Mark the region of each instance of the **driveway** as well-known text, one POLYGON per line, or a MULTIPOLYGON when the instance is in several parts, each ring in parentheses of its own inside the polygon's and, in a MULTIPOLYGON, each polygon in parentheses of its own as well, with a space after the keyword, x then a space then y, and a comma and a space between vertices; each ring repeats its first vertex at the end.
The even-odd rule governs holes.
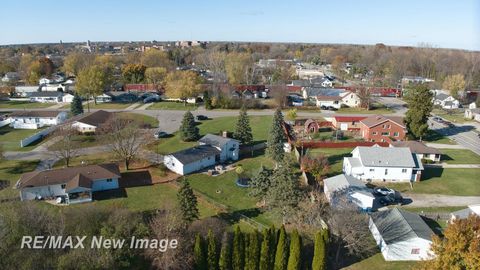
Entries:
POLYGON ((391 97, 374 97, 373 99, 378 102, 395 111, 394 115, 404 116, 408 109, 405 106, 406 104, 407 103, 399 98, 391 97))
POLYGON ((466 206, 474 204, 480 204, 480 196, 453 196, 449 195, 427 194, 403 193, 402 195, 406 200, 410 199, 413 201, 410 203, 405 205, 405 207, 439 207, 462 206, 466 206))

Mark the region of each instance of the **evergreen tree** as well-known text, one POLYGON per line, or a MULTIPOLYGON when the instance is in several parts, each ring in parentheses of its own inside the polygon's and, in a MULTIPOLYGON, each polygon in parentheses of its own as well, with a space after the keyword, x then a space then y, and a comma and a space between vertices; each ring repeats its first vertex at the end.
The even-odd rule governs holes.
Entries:
POLYGON ((270 259, 272 252, 271 254, 272 237, 271 230, 269 229, 264 229, 262 235, 262 241, 260 255, 259 270, 269 270, 271 269, 270 264, 272 260, 270 259))
POLYGON ((295 175, 293 166, 289 158, 287 156, 279 166, 275 169, 271 178, 271 185, 267 192, 267 203, 274 209, 279 210, 283 218, 283 223, 285 223, 287 215, 297 206, 301 196, 298 179, 299 178, 295 175))
POLYGON ((275 258, 274 270, 285 270, 287 269, 288 257, 288 243, 287 234, 284 227, 282 226, 280 230, 279 237, 276 249, 275 258))
POLYGON ((232 253, 230 239, 228 232, 224 232, 222 239, 222 244, 220 253, 219 264, 219 270, 231 270, 232 268, 232 253))
POLYGON ((260 250, 259 236, 257 231, 255 230, 254 232, 249 235, 248 247, 246 250, 246 259, 245 268, 251 270, 259 270, 260 250))
POLYGON ((408 130, 410 134, 417 138, 421 138, 427 134, 428 130, 428 118, 433 108, 433 104, 432 101, 433 95, 429 90, 428 86, 422 84, 409 89, 405 97, 409 108, 406 114, 405 121, 408 130))
POLYGON ((233 134, 233 138, 238 140, 242 143, 245 144, 249 144, 253 142, 253 139, 251 127, 249 122, 249 118, 245 106, 242 106, 241 110, 240 111, 235 130, 233 134))
POLYGON ((200 234, 197 234, 195 239, 194 252, 194 269, 199 270, 207 270, 207 264, 206 255, 203 238, 202 238, 200 234))
POLYGON ((212 100, 208 91, 205 91, 203 96, 203 100, 205 105, 205 109, 208 110, 212 110, 213 108, 212 104, 212 100))
POLYGON ((181 125, 180 130, 181 139, 184 141, 193 141, 197 140, 200 136, 198 127, 196 125, 193 114, 189 111, 187 111, 184 115, 181 125))
POLYGON ((71 112, 73 116, 81 114, 84 112, 81 98, 76 92, 75 94, 71 104, 71 112))
POLYGON ((214 234, 213 233, 211 229, 210 229, 207 236, 208 241, 207 254, 207 260, 208 270, 217 270, 218 268, 217 251, 217 247, 214 234))
POLYGON ((258 199, 264 200, 264 204, 265 202, 265 198, 269 189, 271 185, 271 180, 270 180, 273 172, 263 166, 262 165, 258 173, 253 177, 249 183, 250 187, 249 195, 258 199))
POLYGON ((326 262, 327 246, 326 246, 328 239, 328 230, 326 229, 322 229, 315 234, 314 247, 314 255, 312 265, 312 270, 325 270, 326 268, 326 262))
POLYGON ((266 154, 271 158, 278 163, 283 159, 284 155, 284 143, 286 140, 286 138, 283 126, 284 122, 283 116, 279 107, 274 114, 271 129, 270 127, 269 136, 267 142, 266 154))
POLYGON ((301 238, 297 230, 295 229, 290 236, 290 249, 287 269, 290 270, 300 270, 301 268, 301 248, 302 250, 301 238))
POLYGON ((188 224, 197 219, 198 219, 199 215, 198 204, 197 199, 192 189, 189 184, 188 180, 185 177, 183 181, 182 181, 180 189, 178 190, 177 197, 179 204, 180 209, 182 213, 182 218, 185 223, 188 224))
POLYGON ((233 245, 232 264, 232 269, 235 270, 242 270, 244 269, 245 261, 245 245, 244 236, 239 227, 237 226, 234 231, 233 245))
POLYGON ((270 228, 270 240, 271 240, 269 245, 270 253, 270 261, 269 268, 272 269, 274 268, 275 260, 275 255, 277 246, 279 231, 272 225, 270 228))

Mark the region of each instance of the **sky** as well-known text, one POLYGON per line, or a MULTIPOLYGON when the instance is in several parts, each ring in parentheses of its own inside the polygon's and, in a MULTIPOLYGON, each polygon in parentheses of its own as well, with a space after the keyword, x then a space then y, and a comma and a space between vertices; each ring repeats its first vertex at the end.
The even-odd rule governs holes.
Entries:
POLYGON ((95 0, 71 1, 49 0, 23 0, 21 1, 6 1, 0 4, 0 44, 48 43, 90 41, 133 41, 152 40, 163 41, 186 40, 215 41, 288 42, 366 44, 383 43, 389 45, 416 46, 425 42, 434 47, 480 50, 480 0, 383 0, 319 0, 315 1, 305 0, 166 0, 149 1, 145 0, 95 0))

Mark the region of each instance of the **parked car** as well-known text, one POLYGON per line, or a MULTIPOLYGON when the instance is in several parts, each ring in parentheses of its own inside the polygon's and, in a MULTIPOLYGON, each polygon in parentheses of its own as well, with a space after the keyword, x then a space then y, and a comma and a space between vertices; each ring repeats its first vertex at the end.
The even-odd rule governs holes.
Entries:
POLYGON ((435 122, 442 123, 443 121, 443 119, 439 117, 433 117, 433 119, 435 122))
POLYGON ((403 198, 399 192, 395 191, 394 192, 393 194, 389 194, 386 196, 384 196, 380 197, 379 202, 381 204, 385 206, 393 204, 402 204, 403 202, 403 198))
POLYGON ((159 99, 161 99, 159 95, 155 94, 154 94, 152 95, 151 95, 144 99, 143 102, 144 103, 157 102, 161 100, 159 99))
POLYGON ((209 119, 208 118, 207 116, 203 115, 197 115, 196 118, 198 121, 205 120, 209 119))
POLYGON ((168 133, 158 130, 158 132, 157 130, 154 134, 154 137, 158 139, 160 138, 164 138, 168 136, 168 133))
POLYGON ((383 187, 376 187, 375 189, 374 187, 373 194, 375 195, 382 196, 386 196, 390 194, 395 194, 395 190, 389 188, 383 187))
POLYGON ((327 108, 328 110, 337 111, 338 109, 332 106, 328 106, 327 108))

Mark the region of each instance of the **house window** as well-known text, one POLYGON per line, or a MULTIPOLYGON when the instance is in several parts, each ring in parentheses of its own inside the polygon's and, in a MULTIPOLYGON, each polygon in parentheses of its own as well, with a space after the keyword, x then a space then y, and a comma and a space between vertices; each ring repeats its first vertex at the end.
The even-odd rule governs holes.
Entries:
POLYGON ((402 169, 402 173, 406 173, 407 171, 407 169, 402 169))
POLYGON ((62 184, 61 187, 61 189, 65 189, 66 188, 66 184, 62 184))
POLYGON ((377 135, 377 131, 376 133, 375 131, 371 134, 376 135, 377 135))
POLYGON ((388 132, 382 132, 382 136, 388 136, 391 134, 388 132))
POLYGON ((399 137, 399 132, 394 132, 394 137, 399 137))
POLYGON ((388 173, 388 169, 385 169, 385 173, 383 174, 387 175, 388 173))
POLYGON ((112 179, 106 179, 106 182, 112 182, 112 179))
POLYGON ((420 249, 418 248, 414 248, 411 250, 411 254, 420 254, 420 249))
POLYGON ((382 128, 385 129, 386 127, 386 125, 382 125, 382 128))

